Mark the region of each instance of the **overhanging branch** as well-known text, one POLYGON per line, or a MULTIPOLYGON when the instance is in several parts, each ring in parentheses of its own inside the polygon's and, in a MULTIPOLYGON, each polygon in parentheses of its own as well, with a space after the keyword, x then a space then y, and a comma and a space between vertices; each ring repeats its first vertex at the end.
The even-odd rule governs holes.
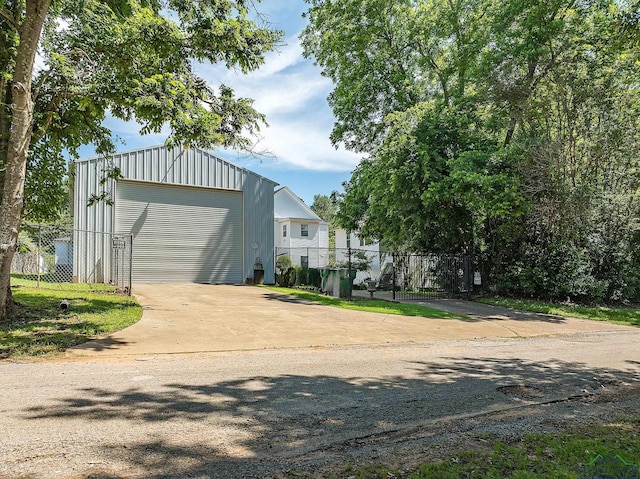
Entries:
POLYGON ((17 32, 19 32, 19 26, 15 19, 10 15, 2 9, 0 9, 0 16, 1 16, 7 20, 10 24, 16 31, 17 32))

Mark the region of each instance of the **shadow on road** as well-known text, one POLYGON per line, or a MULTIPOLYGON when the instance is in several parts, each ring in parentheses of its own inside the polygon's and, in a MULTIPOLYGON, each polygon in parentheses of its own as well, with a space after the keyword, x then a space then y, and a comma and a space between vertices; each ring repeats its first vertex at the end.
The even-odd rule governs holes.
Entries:
MULTIPOLYGON (((428 426, 416 426, 433 420, 578 396, 588 396, 612 387, 640 381, 640 369, 635 363, 625 370, 589 368, 585 364, 551 359, 543 362, 509 359, 445 358, 436 362, 408 362, 406 377, 390 377, 382 379, 287 375, 272 377, 258 377, 208 384, 167 383, 161 390, 93 388, 78 389, 59 399, 55 406, 32 408, 24 411, 26 419, 86 420, 87 427, 103 421, 125 421, 133 427, 140 423, 159 423, 167 428, 198 431, 191 437, 169 435, 138 443, 123 442, 104 449, 102 453, 109 464, 120 464, 127 470, 142 470, 147 478, 210 477, 242 477, 263 468, 264 478, 285 459, 303 464, 307 453, 321 453, 325 458, 333 452, 346 451, 408 427, 422 428, 422 438, 429 435, 428 426), (204 436, 210 438, 204 442, 193 439, 204 436)), ((121 475, 102 472, 84 477, 116 478, 121 475)))

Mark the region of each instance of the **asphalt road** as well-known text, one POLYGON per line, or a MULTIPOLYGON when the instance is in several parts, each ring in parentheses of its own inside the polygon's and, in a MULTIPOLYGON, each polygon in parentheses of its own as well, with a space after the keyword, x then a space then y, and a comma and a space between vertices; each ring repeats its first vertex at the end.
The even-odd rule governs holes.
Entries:
MULTIPOLYGON (((309 476, 329 464, 373 460, 401 441, 419 446, 434 436, 453 430, 442 425, 454 425, 457 431, 479 426, 481 419, 508 412, 527 428, 544 427, 545 421, 537 420, 552 404, 563 404, 562 416, 576 415, 577 402, 610 389, 635 384, 640 380, 640 329, 529 338, 437 341, 376 346, 352 346, 183 355, 163 355, 35 363, 0 362, 0 477, 16 478, 216 477, 273 477, 294 469, 309 476)), ((596 415, 600 406, 592 404, 582 409, 596 415)))

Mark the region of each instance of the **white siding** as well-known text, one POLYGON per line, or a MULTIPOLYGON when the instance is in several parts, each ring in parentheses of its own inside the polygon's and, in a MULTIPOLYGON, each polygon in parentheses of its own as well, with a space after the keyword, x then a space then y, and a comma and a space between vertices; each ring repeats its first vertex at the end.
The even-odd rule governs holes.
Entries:
POLYGON ((329 225, 324 223, 319 225, 318 236, 318 243, 321 249, 322 248, 328 248, 329 246, 329 225))
POLYGON ((335 231, 335 241, 336 245, 335 245, 337 249, 342 249, 347 248, 347 237, 346 232, 344 229, 338 228, 335 231))

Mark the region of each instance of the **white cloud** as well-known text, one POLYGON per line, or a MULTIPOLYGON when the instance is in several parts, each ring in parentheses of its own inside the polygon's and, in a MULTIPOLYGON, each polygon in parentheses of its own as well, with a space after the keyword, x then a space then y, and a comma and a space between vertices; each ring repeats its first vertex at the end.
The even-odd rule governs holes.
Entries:
POLYGON ((285 40, 285 45, 279 48, 275 51, 268 52, 265 56, 265 61, 260 68, 247 74, 243 74, 239 69, 228 69, 225 64, 221 63, 216 64, 202 63, 194 65, 195 70, 202 75, 213 84, 217 84, 221 83, 233 85, 256 81, 262 78, 269 78, 284 72, 284 71, 301 63, 306 61, 302 55, 302 48, 297 37, 295 36, 285 40))
POLYGON ((331 83, 322 77, 315 77, 304 72, 285 75, 277 81, 270 81, 255 85, 252 92, 247 92, 245 96, 252 96, 255 100, 255 108, 269 117, 278 114, 304 113, 308 110, 309 104, 315 100, 324 100, 331 89, 331 83))
POLYGON ((295 120, 276 123, 262 133, 264 137, 260 142, 258 148, 267 149, 276 156, 278 163, 285 167, 299 168, 316 171, 352 171, 357 165, 362 157, 361 155, 352 153, 340 148, 336 150, 329 140, 327 130, 322 124, 317 124, 311 120, 295 120))
POLYGON ((285 45, 265 55, 265 64, 259 69, 246 76, 252 78, 257 78, 266 77, 283 72, 287 69, 300 63, 305 61, 302 53, 302 49, 297 36, 285 40, 285 45))
POLYGON ((195 66, 196 72, 214 86, 224 84, 233 88, 237 96, 255 99, 254 107, 259 111, 269 117, 278 114, 304 112, 308 103, 319 98, 326 98, 332 87, 331 81, 321 76, 311 63, 302 57, 302 50, 296 37, 292 37, 280 53, 270 52, 266 57, 266 63, 258 70, 245 75, 227 69, 222 65, 201 64, 195 66))
POLYGON ((302 56, 302 50, 298 38, 294 36, 287 39, 287 45, 278 52, 267 53, 265 65, 259 70, 246 75, 227 70, 223 66, 201 65, 196 70, 206 80, 214 84, 224 83, 232 87, 238 96, 253 98, 255 108, 266 115, 269 126, 261 130, 262 137, 257 149, 266 149, 276 155, 279 164, 283 166, 318 171, 351 171, 359 162, 361 156, 340 149, 336 150, 331 144, 329 137, 333 120, 332 114, 325 100, 333 86, 330 80, 320 75, 319 69, 302 56))

